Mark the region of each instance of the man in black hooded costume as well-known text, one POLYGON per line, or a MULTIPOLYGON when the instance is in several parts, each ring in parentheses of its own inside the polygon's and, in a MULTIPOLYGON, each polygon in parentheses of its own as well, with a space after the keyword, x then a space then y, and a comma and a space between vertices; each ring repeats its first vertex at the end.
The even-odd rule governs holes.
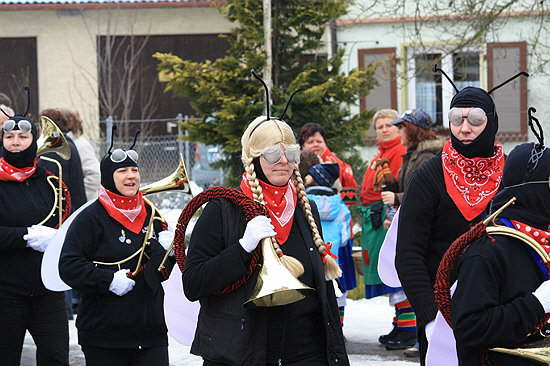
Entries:
POLYGON ((427 347, 425 328, 434 320, 437 312, 433 289, 437 269, 443 255, 454 240, 480 220, 484 210, 497 192, 501 183, 504 158, 501 145, 494 142, 498 127, 498 117, 493 100, 487 91, 474 87, 467 87, 456 93, 451 102, 449 116, 451 133, 450 139, 446 141, 442 152, 420 166, 414 173, 406 190, 403 202, 400 208, 396 256, 396 268, 403 288, 417 315, 418 340, 420 345, 421 363, 424 364, 427 347))
POLYGON ((516 198, 515 204, 507 207, 499 216, 496 224, 521 233, 531 239, 531 245, 539 249, 539 254, 524 240, 492 232, 471 243, 457 261, 457 287, 452 299, 452 322, 460 365, 481 365, 488 361, 493 365, 534 365, 538 362, 499 352, 486 350, 494 348, 515 348, 526 341, 528 335, 533 334, 539 338, 545 330, 541 328, 542 322, 550 311, 550 282, 548 276, 547 258, 550 251, 550 188, 548 183, 550 172, 550 151, 541 145, 529 143, 517 146, 507 158, 503 176, 503 190, 493 199, 492 212, 502 206, 512 198, 516 198))

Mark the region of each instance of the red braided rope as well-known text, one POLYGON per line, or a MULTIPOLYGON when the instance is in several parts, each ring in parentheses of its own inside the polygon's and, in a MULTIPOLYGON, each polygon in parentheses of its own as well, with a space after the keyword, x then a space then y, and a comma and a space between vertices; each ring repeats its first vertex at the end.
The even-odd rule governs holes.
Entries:
MULTIPOLYGON (((58 199, 64 199, 64 206, 62 210, 63 214, 62 215, 62 219, 61 221, 63 222, 68 218, 71 213, 71 196, 67 186, 63 180, 61 180, 62 190, 62 195, 65 197, 61 197, 58 199)), ((46 175, 55 177, 59 180, 58 176, 49 171, 46 170, 46 175)), ((59 222, 55 227, 55 228, 59 228, 59 222)))
POLYGON ((456 239, 446 251, 441 261, 437 271, 434 289, 435 300, 442 314, 449 325, 452 329, 451 318, 451 298, 450 289, 456 278, 455 265, 458 255, 473 242, 487 233, 486 230, 487 226, 482 222, 480 222, 456 239))
MULTIPOLYGON (((457 256, 464 251, 468 246, 476 240, 487 234, 486 229, 487 227, 482 221, 475 225, 475 226, 455 240, 447 250, 444 255, 437 271, 434 289, 435 300, 438 307, 443 316, 452 329, 452 303, 450 289, 456 278, 456 273, 455 269, 457 256)), ((531 332, 537 332, 547 325, 550 318, 550 314, 546 314, 531 332)), ((550 263, 543 263, 546 267, 550 271, 550 263)))
MULTIPOLYGON (((220 198, 228 199, 241 209, 248 222, 256 216, 263 215, 268 215, 265 206, 253 200, 237 189, 228 187, 214 187, 206 190, 194 197, 186 206, 181 213, 176 227, 174 240, 173 242, 176 261, 181 271, 183 272, 186 255, 185 233, 189 222, 195 212, 205 203, 213 199, 220 198)), ((261 260, 261 252, 258 247, 252 254, 252 258, 245 275, 233 283, 221 290, 218 294, 225 294, 233 291, 243 285, 251 277, 261 260)))

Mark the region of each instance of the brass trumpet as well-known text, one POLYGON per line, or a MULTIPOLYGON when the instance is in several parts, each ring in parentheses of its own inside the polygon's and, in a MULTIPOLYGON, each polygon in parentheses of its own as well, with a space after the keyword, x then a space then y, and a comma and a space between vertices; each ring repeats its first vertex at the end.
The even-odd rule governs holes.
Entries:
POLYGON ((61 226, 63 219, 63 202, 65 199, 63 195, 62 166, 57 160, 40 155, 50 152, 54 152, 64 160, 69 160, 71 156, 71 152, 70 147, 64 135, 57 125, 49 118, 45 116, 41 116, 40 121, 40 126, 41 134, 37 141, 37 155, 41 159, 48 161, 56 165, 58 169, 58 176, 48 176, 47 180, 54 193, 54 203, 51 210, 45 218, 38 225, 43 225, 53 216, 58 215, 59 227, 61 226), (58 182, 57 187, 53 181, 56 178, 58 182))

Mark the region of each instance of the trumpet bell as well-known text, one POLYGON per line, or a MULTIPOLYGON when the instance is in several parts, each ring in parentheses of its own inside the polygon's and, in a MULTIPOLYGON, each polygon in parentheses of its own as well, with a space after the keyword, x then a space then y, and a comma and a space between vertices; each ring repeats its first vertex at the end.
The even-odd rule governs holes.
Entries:
POLYGON ((281 262, 276 254, 272 244, 270 238, 266 238, 261 241, 261 248, 263 256, 263 264, 250 298, 244 304, 248 307, 267 307, 284 305, 296 302, 303 299, 308 294, 316 290, 307 286, 293 276, 281 262))
POLYGON ((139 189, 144 195, 153 193, 177 190, 183 191, 185 193, 191 194, 191 190, 190 188, 189 181, 184 162, 181 154, 178 166, 175 171, 168 176, 160 180, 150 184, 144 186, 139 189))
POLYGON ((69 160, 71 156, 71 152, 70 147, 64 135, 57 125, 49 118, 45 116, 41 116, 40 121, 40 127, 41 133, 37 141, 38 150, 37 151, 37 156, 50 152, 54 152, 55 153, 65 160, 69 160))

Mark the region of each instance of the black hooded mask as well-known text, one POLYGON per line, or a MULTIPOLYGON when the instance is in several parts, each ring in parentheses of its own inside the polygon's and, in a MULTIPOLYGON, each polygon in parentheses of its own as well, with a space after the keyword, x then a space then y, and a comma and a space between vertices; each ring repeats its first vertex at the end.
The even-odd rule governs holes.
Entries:
POLYGON ((533 164, 530 160, 532 151, 535 145, 534 143, 525 143, 515 147, 507 157, 503 174, 502 191, 494 198, 491 211, 495 211, 499 207, 503 206, 507 202, 513 197, 516 197, 516 203, 506 208, 501 216, 507 218, 514 219, 542 230, 547 230, 550 223, 550 189, 548 181, 550 173, 550 150, 546 147, 541 153, 542 155, 533 171, 529 171, 533 168, 533 164))
POLYGON ((138 167, 137 163, 128 156, 121 162, 116 163, 111 160, 111 154, 109 151, 102 159, 100 164, 101 178, 101 185, 106 189, 118 195, 122 195, 117 189, 115 184, 113 175, 116 170, 120 168, 131 167, 138 167))
POLYGON ((454 95, 449 108, 458 107, 462 108, 475 107, 480 108, 484 110, 487 116, 487 123, 485 128, 480 135, 473 140, 470 144, 463 144, 451 132, 451 142, 454 149, 466 158, 470 158, 481 157, 486 158, 491 157, 494 153, 494 146, 496 134, 498 130, 498 116, 496 112, 494 102, 488 92, 480 88, 474 87, 466 87, 454 95))
MULTIPOLYGON (((2 143, 2 155, 6 162, 14 167, 19 168, 32 167, 34 164, 38 147, 37 148, 37 143, 38 133, 37 126, 28 118, 24 116, 14 116, 10 118, 10 119, 16 122, 16 124, 13 130, 16 131, 20 129, 17 124, 20 120, 26 120, 30 122, 31 126, 31 132, 33 140, 30 146, 26 149, 22 151, 18 152, 11 152, 4 148, 2 143)), ((2 132, 3 137, 4 132, 2 132)))

